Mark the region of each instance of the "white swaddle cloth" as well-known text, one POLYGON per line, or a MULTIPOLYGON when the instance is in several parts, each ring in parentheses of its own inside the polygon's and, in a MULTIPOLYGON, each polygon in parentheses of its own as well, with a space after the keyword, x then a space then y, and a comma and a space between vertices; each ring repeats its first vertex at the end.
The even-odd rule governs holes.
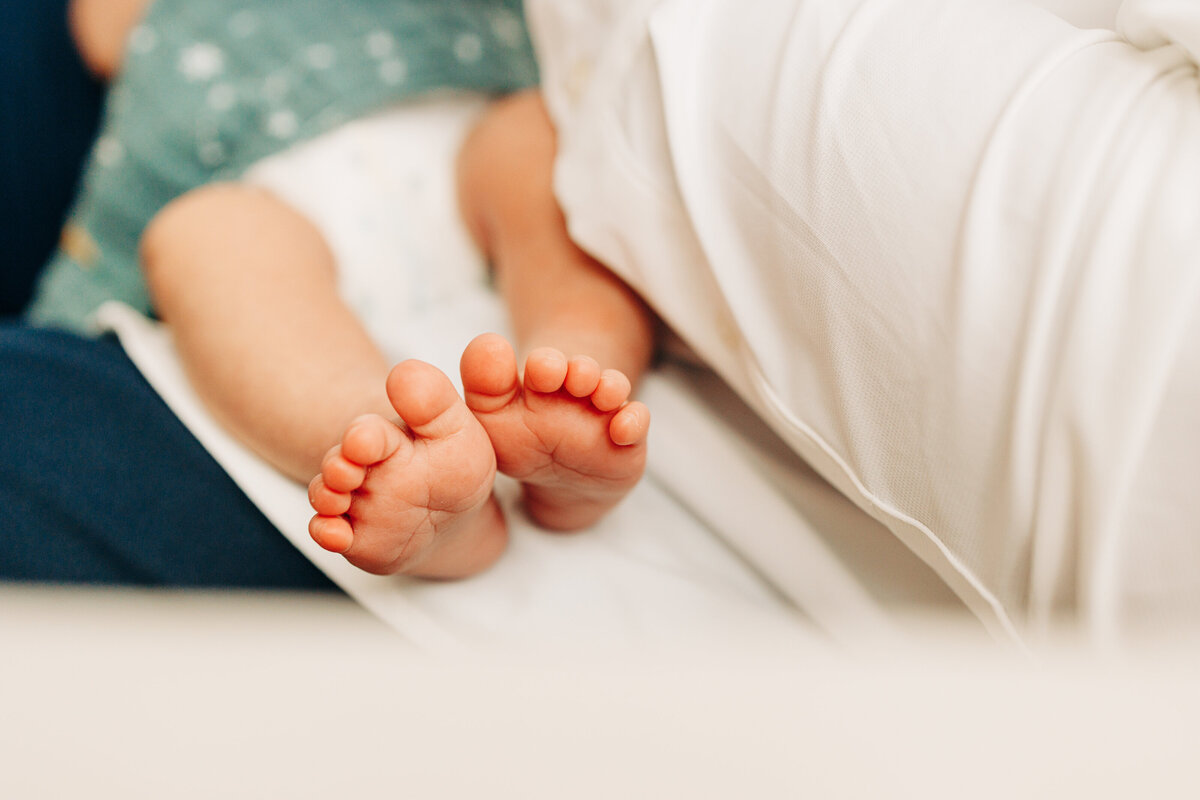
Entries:
MULTIPOLYGON (((747 441, 686 389, 683 373, 648 376, 643 393, 654 414, 647 479, 611 514, 589 531, 566 536, 541 532, 521 515, 512 485, 501 479, 497 488, 510 520, 511 546, 497 566, 471 580, 445 583, 369 575, 317 547, 307 536, 308 507, 305 488, 283 477, 222 430, 193 393, 178 363, 168 331, 121 306, 109 305, 100 314, 153 386, 248 495, 299 549, 351 595, 422 648, 442 651, 479 644, 520 647, 728 645, 766 635, 811 637, 817 630, 841 642, 874 641, 893 635, 892 609, 907 610, 912 604, 957 605, 936 579, 889 536, 798 462, 747 441)), ((486 269, 457 215, 452 168, 460 141, 485 102, 478 97, 455 95, 411 103, 359 121, 255 165, 244 180, 266 187, 301 211, 323 231, 339 263, 340 290, 391 358, 419 357, 443 369, 458 384, 457 360, 467 342, 481 331, 507 329, 504 307, 489 287, 486 269)))

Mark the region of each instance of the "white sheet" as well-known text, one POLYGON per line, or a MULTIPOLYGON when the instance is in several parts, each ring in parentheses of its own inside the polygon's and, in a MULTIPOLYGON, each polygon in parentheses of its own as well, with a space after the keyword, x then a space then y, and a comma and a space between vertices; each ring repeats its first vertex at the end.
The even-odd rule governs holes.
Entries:
MULTIPOLYGON (((497 567, 466 582, 432 583, 364 574, 310 542, 305 488, 285 479, 222 430, 202 406, 182 373, 168 330, 119 305, 108 305, 99 313, 100 324, 117 332, 127 352, 176 413, 287 538, 352 596, 419 646, 436 652, 481 645, 526 648, 555 647, 726 645, 764 636, 827 636, 850 645, 894 637, 915 606, 945 610, 960 607, 931 573, 771 438, 711 378, 677 369, 647 378, 642 397, 654 409, 648 477, 616 511, 590 531, 568 536, 545 534, 521 516, 510 484, 497 487, 510 518, 511 546, 497 567)), ((449 97, 404 107, 354 124, 256 166, 246 179, 272 189, 320 224, 340 261, 342 290, 392 357, 422 356, 456 378, 457 358, 466 342, 484 329, 505 329, 504 309, 487 287, 484 267, 457 219, 451 180, 456 145, 481 106, 477 98, 449 97)))
MULTIPOLYGON (((530 2, 548 100, 561 135, 557 187, 575 238, 637 288, 795 451, 924 559, 994 629, 1036 638, 1067 616, 1102 640, 1144 624, 1200 623, 1200 546, 1195 479, 1200 430, 1191 419, 1200 390, 1200 277, 1195 268, 1200 246, 1200 97, 1191 52, 1200 32, 1200 4, 1162 0, 1127 0, 1118 11, 1119 30, 1081 29, 1035 3, 1012 0, 762 0, 583 0, 571 4, 530 2)), ((1078 3, 1054 2, 1055 11, 1082 23, 1103 25, 1114 5, 1087 14, 1078 3)))

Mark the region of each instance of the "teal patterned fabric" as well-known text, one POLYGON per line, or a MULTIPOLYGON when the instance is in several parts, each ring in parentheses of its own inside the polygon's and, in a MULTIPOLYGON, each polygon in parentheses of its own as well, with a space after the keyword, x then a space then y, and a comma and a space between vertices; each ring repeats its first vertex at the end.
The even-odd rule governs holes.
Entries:
POLYGON ((118 299, 148 314, 152 311, 136 256, 141 233, 155 213, 177 196, 213 180, 235 178, 261 158, 382 107, 438 89, 453 88, 499 94, 536 84, 537 71, 519 0, 198 0, 155 0, 143 22, 131 33, 121 74, 110 90, 104 123, 88 163, 81 192, 63 232, 62 244, 43 275, 29 315, 31 322, 85 331, 88 315, 106 300, 118 299))

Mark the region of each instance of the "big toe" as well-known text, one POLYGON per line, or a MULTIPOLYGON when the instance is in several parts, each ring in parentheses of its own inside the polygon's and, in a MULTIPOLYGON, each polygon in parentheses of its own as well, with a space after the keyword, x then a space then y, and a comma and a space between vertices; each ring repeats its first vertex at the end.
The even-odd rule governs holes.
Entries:
POLYGON ((471 417, 448 377, 433 365, 417 360, 407 360, 394 367, 388 377, 386 384, 387 393, 393 408, 414 434, 426 438, 448 436, 458 431, 471 417))
POLYGON ((493 333, 484 333, 472 340, 465 350, 460 360, 460 369, 467 406, 474 411, 485 413, 495 411, 511 402, 518 389, 517 362, 512 346, 503 337, 493 333))

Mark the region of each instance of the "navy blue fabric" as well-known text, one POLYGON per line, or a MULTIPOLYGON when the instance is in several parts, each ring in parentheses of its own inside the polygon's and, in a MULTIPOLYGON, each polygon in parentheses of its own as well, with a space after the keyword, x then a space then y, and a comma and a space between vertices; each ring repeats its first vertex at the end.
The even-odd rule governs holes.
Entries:
POLYGON ((331 589, 335 587, 271 525, 163 403, 113 339, 90 340, 61 332, 0 324, 0 505, 5 523, 0 528, 0 578, 9 580, 212 587, 331 589))
POLYGON ((95 132, 102 103, 103 87, 84 70, 68 34, 64 0, 0 0, 0 317, 18 314, 28 301, 36 275, 48 259, 57 242, 59 230, 73 196, 82 163, 95 132))
MULTIPOLYGON (((242 588, 335 589, 334 585, 276 531, 154 393, 114 340, 92 340, 0 322, 0 501, 4 522, 0 530, 0 579, 10 580, 242 588)), ((104 88, 83 68, 68 34, 65 0, 0 0, 0 318, 20 313, 28 301, 37 275, 53 250, 100 116, 104 88)))

